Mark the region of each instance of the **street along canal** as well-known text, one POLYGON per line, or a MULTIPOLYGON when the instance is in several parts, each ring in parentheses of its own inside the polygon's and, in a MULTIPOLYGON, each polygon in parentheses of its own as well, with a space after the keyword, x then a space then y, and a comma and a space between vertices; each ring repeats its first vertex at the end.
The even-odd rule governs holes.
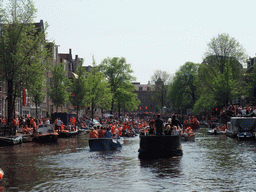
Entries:
POLYGON ((247 141, 240 141, 224 136, 210 136, 206 134, 207 129, 200 129, 196 134, 196 138, 195 142, 190 142, 182 143, 183 151, 183 156, 174 158, 153 160, 138 160, 139 137, 129 138, 125 138, 124 144, 121 151, 109 152, 90 152, 88 144, 88 135, 81 134, 73 138, 59 138, 58 142, 49 144, 27 143, 14 146, 0 147, 0 167, 5 173, 3 178, 0 182, 0 190, 9 191, 102 191, 215 191, 254 191, 256 188, 255 180, 256 174, 256 157, 255 142, 247 141))

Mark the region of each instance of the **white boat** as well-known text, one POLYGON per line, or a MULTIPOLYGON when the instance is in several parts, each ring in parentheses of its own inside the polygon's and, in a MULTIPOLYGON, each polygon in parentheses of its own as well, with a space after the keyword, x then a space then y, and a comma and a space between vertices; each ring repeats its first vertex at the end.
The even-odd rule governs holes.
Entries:
POLYGON ((58 133, 55 132, 54 127, 52 124, 42 124, 44 125, 39 125, 34 134, 33 135, 33 141, 38 142, 56 142, 58 138, 58 133))
POLYGON ((20 144, 24 141, 22 141, 22 136, 20 135, 18 136, 12 136, 0 137, 0 146, 8 146, 13 145, 20 144))
POLYGON ((219 129, 210 129, 212 130, 208 130, 207 133, 209 135, 223 135, 227 132, 225 131, 223 131, 219 129))

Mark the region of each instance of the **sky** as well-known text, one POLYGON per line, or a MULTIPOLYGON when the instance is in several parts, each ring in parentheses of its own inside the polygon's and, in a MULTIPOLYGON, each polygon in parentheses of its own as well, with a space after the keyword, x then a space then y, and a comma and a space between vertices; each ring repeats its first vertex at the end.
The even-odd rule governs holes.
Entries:
POLYGON ((37 11, 35 22, 42 20, 48 23, 47 36, 48 41, 54 41, 59 47, 59 53, 68 53, 72 48, 72 54, 84 59, 84 65, 92 65, 92 57, 94 56, 96 64, 100 64, 102 60, 108 57, 125 57, 128 64, 130 64, 137 82, 144 84, 148 83, 156 70, 161 70, 173 75, 183 65, 187 62, 201 63, 207 49, 207 44, 215 37, 222 33, 226 33, 235 38, 244 48, 248 57, 254 57, 256 52, 256 13, 255 9, 256 5, 256 0, 181 0, 177 1, 169 0, 34 0, 37 11))

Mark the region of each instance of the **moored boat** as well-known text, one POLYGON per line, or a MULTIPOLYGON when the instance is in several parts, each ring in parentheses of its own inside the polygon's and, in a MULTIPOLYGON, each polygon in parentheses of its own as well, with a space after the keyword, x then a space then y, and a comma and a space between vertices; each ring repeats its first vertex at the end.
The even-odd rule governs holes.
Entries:
POLYGON ((91 138, 90 137, 89 142, 90 151, 108 151, 117 150, 121 148, 123 143, 123 138, 117 138, 119 139, 113 138, 91 138))
POLYGON ((20 135, 18 136, 12 136, 0 137, 0 146, 9 146, 19 144, 23 143, 22 142, 22 136, 20 135))
POLYGON ((174 156, 180 156, 184 153, 182 153, 182 149, 180 141, 180 136, 178 135, 165 135, 157 136, 159 135, 150 136, 146 136, 140 135, 140 142, 139 155, 139 159, 151 159, 164 158, 168 158, 174 156))
POLYGON ((233 138, 246 139, 255 139, 256 131, 256 117, 231 117, 230 123, 229 121, 227 124, 227 126, 226 135, 233 138))
POLYGON ((38 142, 56 142, 58 138, 58 132, 57 134, 54 130, 54 128, 52 124, 42 124, 44 125, 39 125, 34 134, 33 135, 33 141, 38 142))

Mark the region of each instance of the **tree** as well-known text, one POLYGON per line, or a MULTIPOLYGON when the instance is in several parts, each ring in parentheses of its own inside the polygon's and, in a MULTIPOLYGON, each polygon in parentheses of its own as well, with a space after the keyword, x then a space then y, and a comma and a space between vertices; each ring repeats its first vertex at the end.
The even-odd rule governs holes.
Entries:
POLYGON ((123 86, 125 84, 131 84, 131 81, 135 79, 131 74, 133 72, 130 65, 126 63, 126 59, 124 57, 118 58, 119 57, 115 57, 111 58, 107 58, 103 60, 99 67, 102 72, 107 79, 110 85, 111 89, 111 93, 113 94, 111 106, 111 113, 113 112, 114 108, 114 104, 117 100, 118 95, 117 94, 117 90, 123 86))
POLYGON ((77 112, 77 116, 78 118, 78 113, 81 109, 86 107, 86 103, 85 101, 87 94, 87 86, 88 88, 86 77, 86 73, 85 69, 81 66, 79 66, 76 72, 77 76, 78 77, 73 78, 72 81, 72 86, 70 86, 70 93, 71 91, 70 100, 71 104, 75 107, 75 109, 77 112))
POLYGON ((241 63, 244 63, 247 57, 245 53, 245 51, 243 47, 234 37, 230 37, 229 34, 228 34, 222 33, 224 34, 220 34, 216 37, 212 38, 210 42, 207 44, 208 48, 205 54, 205 58, 203 63, 206 64, 211 67, 216 69, 222 73, 223 73, 224 69, 225 63, 229 62, 231 66, 232 73, 234 77, 240 77, 241 73, 242 66, 241 63))
POLYGON ((155 106, 158 111, 162 109, 164 106, 169 107, 170 107, 169 104, 170 104, 168 100, 167 93, 168 87, 172 77, 170 74, 165 71, 160 70, 156 70, 151 78, 152 84, 153 82, 152 93, 152 98, 155 102, 155 106))
POLYGON ((196 64, 192 62, 187 62, 182 66, 180 67, 179 71, 176 72, 172 82, 171 82, 169 87, 168 90, 168 97, 170 100, 172 104, 172 106, 182 110, 182 111, 186 111, 189 108, 193 108, 197 98, 198 76, 198 68, 199 64, 196 64))
POLYGON ((17 98, 21 96, 22 89, 27 88, 30 83, 35 81, 44 69, 41 59, 45 58, 47 52, 44 45, 44 35, 45 29, 42 28, 42 26, 38 28, 33 24, 33 20, 36 11, 34 5, 32 1, 22 0, 24 1, 12 1, 6 9, 2 4, 0 9, 1 21, 0 46, 0 55, 1 61, 0 63, 1 77, 0 77, 2 81, 6 82, 7 86, 8 115, 8 124, 13 117, 13 113, 15 109, 15 102, 17 98))
POLYGON ((70 85, 70 82, 68 78, 66 76, 65 78, 66 72, 64 69, 64 64, 62 63, 59 64, 56 64, 53 68, 53 72, 52 81, 49 86, 48 93, 53 103, 56 107, 56 112, 58 112, 58 107, 60 107, 64 105, 69 99, 70 93, 67 91, 70 85))
POLYGON ((243 68, 241 63, 244 62, 246 57, 244 49, 240 43, 234 38, 225 33, 223 34, 219 34, 218 36, 211 39, 210 43, 208 43, 208 49, 205 55, 206 56, 203 62, 199 67, 198 74, 198 79, 200 79, 200 83, 198 84, 200 92, 200 97, 197 102, 195 111, 199 112, 201 106, 207 109, 226 106, 236 97, 243 94, 242 83, 243 85, 243 68), (204 101, 205 98, 208 101, 204 101))
POLYGON ((32 102, 34 102, 36 106, 36 116, 38 116, 38 107, 43 101, 45 97, 45 95, 42 91, 43 87, 43 76, 39 76, 33 83, 30 87, 29 90, 29 95, 31 96, 32 100, 32 102))
POLYGON ((87 79, 86 77, 87 83, 87 101, 87 105, 89 105, 91 106, 92 116, 92 120, 94 116, 94 109, 96 108, 100 108, 109 107, 106 105, 110 104, 110 103, 112 99, 112 95, 109 83, 108 83, 103 74, 99 71, 99 67, 95 65, 95 61, 93 58, 93 66, 90 72, 87 73, 87 79))
MULTIPOLYGON (((199 113, 202 108, 210 110, 216 107, 219 107, 228 106, 229 102, 233 100, 236 97, 243 94, 242 81, 237 81, 237 79, 233 76, 231 68, 231 65, 229 62, 225 63, 223 69, 223 73, 219 73, 215 75, 211 75, 210 78, 200 78, 200 80, 204 79, 203 84, 203 86, 201 86, 200 99, 196 102, 194 110, 195 113, 199 113)), ((204 69, 200 74, 208 75, 204 69)), ((208 68, 203 68, 206 69, 208 68)))
POLYGON ((135 90, 135 86, 132 84, 124 84, 122 87, 118 88, 116 94, 117 98, 116 107, 118 110, 119 118, 120 116, 120 112, 122 108, 125 111, 132 111, 137 109, 141 102, 140 101, 138 98, 138 95, 132 92, 135 90))

